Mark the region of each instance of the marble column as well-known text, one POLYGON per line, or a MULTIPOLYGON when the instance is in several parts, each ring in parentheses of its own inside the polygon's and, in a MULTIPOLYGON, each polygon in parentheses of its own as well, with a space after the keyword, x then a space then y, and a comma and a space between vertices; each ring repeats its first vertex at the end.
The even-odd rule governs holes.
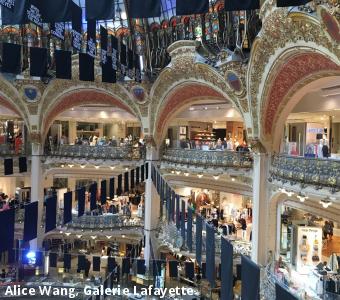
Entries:
POLYGON ((30 242, 30 249, 37 250, 41 248, 44 237, 44 228, 41 228, 41 222, 44 210, 44 190, 43 186, 44 182, 42 166, 41 160, 41 156, 43 147, 39 144, 33 143, 32 146, 31 171, 31 202, 38 202, 38 222, 37 220, 38 225, 37 238, 31 241, 30 242))
POLYGON ((146 161, 149 162, 149 171, 148 169, 149 178, 146 180, 145 189, 144 228, 145 242, 144 254, 144 258, 146 262, 146 267, 151 266, 150 261, 155 258, 152 254, 156 255, 156 249, 154 248, 155 244, 155 240, 154 236, 158 225, 160 214, 160 198, 154 185, 151 178, 151 168, 152 162, 156 163, 158 160, 158 153, 155 147, 147 147, 146 152, 146 161))
POLYGON ((70 144, 74 144, 77 137, 77 122, 75 121, 69 121, 69 130, 68 143, 70 144))
POLYGON ((275 224, 269 224, 269 185, 268 181, 270 160, 270 156, 265 153, 255 153, 254 156, 253 179, 253 211, 252 244, 252 260, 261 265, 266 265, 268 257, 269 238, 274 238, 269 236, 269 230, 268 226, 275 226, 275 224))

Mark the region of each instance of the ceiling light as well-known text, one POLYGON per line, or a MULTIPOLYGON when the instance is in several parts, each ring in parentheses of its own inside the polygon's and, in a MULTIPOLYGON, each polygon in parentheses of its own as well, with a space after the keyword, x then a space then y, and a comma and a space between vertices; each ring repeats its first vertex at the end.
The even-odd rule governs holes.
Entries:
POLYGON ((108 236, 110 235, 106 236, 107 239, 111 239, 112 236, 108 236))
POLYGON ((110 169, 113 170, 115 169, 115 166, 110 166, 110 169))
POLYGON ((189 110, 192 111, 194 110, 194 107, 190 107, 189 110))
POLYGON ((175 172, 176 171, 172 170, 171 173, 174 174, 175 172))
POLYGON ((65 234, 66 236, 70 236, 72 234, 70 232, 66 232, 65 234))
POLYGON ((80 166, 83 170, 86 166, 87 165, 80 165, 80 166))
POLYGON ((221 108, 217 106, 216 109, 219 110, 221 108))
POLYGON ((62 231, 58 232, 61 234, 64 232, 62 231))
POLYGON ((126 167, 125 170, 126 171, 130 170, 126 167))
POLYGON ((202 178, 203 176, 203 174, 199 173, 201 174, 197 174, 198 179, 199 178, 202 178))
POLYGON ((101 167, 97 165, 96 164, 95 168, 98 169, 101 167))
POLYGON ((76 236, 79 240, 82 236, 83 235, 76 235, 76 236))
POLYGON ((235 178, 230 179, 234 182, 235 180, 235 178))
POLYGON ((62 163, 61 168, 64 168, 66 166, 63 164, 62 163))
POLYGON ((190 175, 188 174, 190 173, 186 172, 183 174, 187 177, 190 175))
POLYGON ((217 180, 221 177, 219 175, 215 175, 212 177, 216 180, 217 180))
POLYGON ((73 164, 69 164, 68 166, 69 168, 73 168, 74 165, 73 164))
POLYGON ((122 238, 125 238, 125 235, 122 235, 122 238))
POLYGON ((176 172, 177 176, 178 175, 182 172, 178 170, 176 172))
POLYGON ((322 208, 327 208, 333 203, 327 199, 324 199, 320 201, 320 204, 324 207, 322 208))
POLYGON ((290 196, 294 195, 294 193, 290 191, 287 191, 286 193, 288 197, 292 197, 290 196))
POLYGON ((91 237, 93 240, 97 238, 96 234, 95 236, 91 236, 91 237))
POLYGON ((208 107, 206 106, 205 105, 204 110, 208 110, 208 107))

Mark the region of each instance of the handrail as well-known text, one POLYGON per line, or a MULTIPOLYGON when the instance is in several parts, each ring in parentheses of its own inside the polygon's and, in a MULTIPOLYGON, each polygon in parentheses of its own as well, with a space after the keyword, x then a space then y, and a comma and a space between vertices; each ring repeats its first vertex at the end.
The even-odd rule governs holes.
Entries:
POLYGON ((105 146, 74 145, 60 145, 60 146, 45 152, 46 156, 59 157, 82 158, 108 159, 115 159, 138 160, 144 158, 144 148, 134 147, 131 145, 126 145, 121 147, 105 146))
POLYGON ((291 184, 298 183, 303 187, 308 184, 316 186, 318 188, 327 187, 331 188, 332 192, 335 192, 340 189, 340 160, 311 158, 282 155, 277 155, 273 157, 270 172, 272 179, 280 180, 284 182, 290 182, 291 184))
POLYGON ((206 168, 212 167, 235 168, 243 168, 248 169, 252 168, 253 162, 253 157, 251 152, 222 151, 216 150, 209 150, 207 151, 191 149, 165 149, 163 156, 163 160, 171 163, 184 164, 198 166, 206 168))

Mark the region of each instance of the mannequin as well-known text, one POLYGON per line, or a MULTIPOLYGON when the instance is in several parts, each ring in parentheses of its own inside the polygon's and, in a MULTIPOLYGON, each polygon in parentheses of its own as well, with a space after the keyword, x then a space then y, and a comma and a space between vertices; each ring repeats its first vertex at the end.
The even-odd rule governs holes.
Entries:
POLYGON ((323 158, 323 150, 322 152, 323 145, 323 141, 322 138, 319 142, 319 144, 317 150, 317 157, 319 158, 323 158))

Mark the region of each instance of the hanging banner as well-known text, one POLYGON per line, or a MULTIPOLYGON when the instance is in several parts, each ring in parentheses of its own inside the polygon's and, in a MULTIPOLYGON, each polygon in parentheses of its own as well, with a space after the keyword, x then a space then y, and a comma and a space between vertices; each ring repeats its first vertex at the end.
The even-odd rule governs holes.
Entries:
POLYGON ((126 75, 127 63, 127 48, 121 41, 120 56, 121 73, 124 77, 126 75))
POLYGON ((233 294, 233 280, 231 280, 233 277, 233 247, 231 243, 227 240, 225 238, 221 237, 221 259, 221 273, 221 299, 229 300, 233 300, 234 299, 233 294))
POLYGON ((78 209, 78 217, 80 217, 84 215, 85 209, 85 187, 83 187, 77 190, 78 209))
POLYGON ((260 298, 260 270, 259 266, 255 264, 252 260, 247 257, 242 255, 241 258, 242 271, 241 272, 241 281, 248 284, 243 284, 241 290, 241 294, 242 300, 259 300, 260 298))
POLYGON ((134 54, 132 50, 130 49, 129 48, 127 52, 128 58, 128 70, 127 74, 130 79, 133 79, 134 77, 134 54))
POLYGON ((96 204, 97 198, 97 183, 93 183, 90 187, 89 194, 90 192, 90 210, 92 211, 96 209, 97 209, 97 202, 96 204))
POLYGON ((108 33, 107 29, 102 26, 100 26, 100 34, 101 52, 101 62, 102 64, 106 64, 107 60, 107 56, 108 42, 108 33))
MULTIPOLYGON (((215 287, 215 258, 215 227, 208 224, 206 224, 206 277, 210 284, 210 287, 213 288, 215 287)), ((248 281, 243 281, 246 282, 248 281)))
POLYGON ((43 3, 39 0, 27 0, 30 2, 26 11, 27 13, 27 18, 29 22, 31 22, 40 27, 43 27, 42 13, 41 8, 41 3, 43 3))
POLYGON ((29 7, 29 1, 27 0, 16 0, 13 8, 11 9, 10 9, 6 6, 2 6, 1 9, 1 13, 2 25, 17 25, 26 24, 30 22, 27 18, 27 10, 29 7))
POLYGON ((4 6, 6 8, 11 10, 12 11, 14 10, 15 2, 15 0, 0 0, 0 5, 4 6))
POLYGON ((128 8, 128 14, 130 18, 149 18, 160 17, 161 15, 161 7, 160 0, 142 0, 144 1, 136 0, 130 0, 129 3, 130 4, 128 8))
POLYGON ((177 229, 180 229, 180 196, 176 194, 176 225, 177 229))
POLYGON ((136 170, 136 185, 139 185, 140 181, 140 167, 137 167, 136 170))
POLYGON ((276 299, 277 300, 297 300, 299 299, 295 296, 289 291, 284 287, 278 283, 275 283, 276 299))
POLYGON ((231 11, 250 10, 260 9, 260 4, 259 0, 246 0, 242 1, 236 0, 225 0, 225 4, 224 5, 225 11, 231 11))
POLYGON ((118 40, 115 36, 111 35, 111 39, 112 55, 112 66, 113 70, 117 71, 118 52, 118 40))
POLYGON ((68 22, 72 21, 72 10, 71 6, 73 1, 71 0, 44 0, 39 2, 40 11, 42 16, 42 19, 44 23, 68 22))
POLYGON ((202 14, 208 13, 209 9, 209 0, 184 0, 186 1, 180 0, 176 0, 176 15, 179 16, 185 15, 202 14))
POLYGON ((56 220, 57 212, 57 197, 55 196, 51 197, 46 199, 46 210, 45 229, 45 233, 49 232, 55 229, 56 228, 57 218, 56 220))
POLYGON ((110 178, 110 185, 109 192, 111 201, 114 197, 115 185, 115 178, 110 178))
POLYGON ((98 20, 107 20, 114 19, 115 17, 115 13, 114 0, 86 0, 85 5, 86 3, 86 19, 89 20, 93 19, 98 20))
POLYGON ((192 219, 194 211, 193 210, 191 207, 188 207, 188 213, 187 211, 188 216, 187 221, 187 247, 188 247, 190 252, 192 252, 193 245, 192 244, 192 233, 193 219, 192 219))
POLYGON ((24 229, 23 241, 24 240, 25 242, 30 241, 36 238, 37 238, 37 231, 38 211, 38 201, 25 205, 24 229))
POLYGON ((186 215, 186 209, 185 207, 186 205, 184 200, 182 200, 181 203, 181 235, 183 239, 183 245, 187 244, 186 243, 186 225, 185 221, 186 215))
POLYGON ((117 192, 117 196, 120 196, 121 195, 123 191, 122 190, 122 174, 118 175, 118 183, 117 192))
POLYGON ((129 190, 129 174, 130 173, 126 172, 124 174, 124 192, 128 192, 129 190))
POLYGON ((140 62, 140 56, 137 54, 135 54, 134 56, 134 60, 135 76, 135 81, 139 83, 143 82, 142 81, 142 78, 140 62))
POLYGON ((72 1, 71 5, 72 15, 72 47, 77 50, 79 51, 81 50, 82 42, 82 9, 72 1))
POLYGON ((57 38, 63 41, 64 39, 65 41, 65 23, 63 22, 60 22, 56 23, 51 23, 50 27, 50 31, 51 35, 52 35, 57 38))
POLYGON ((96 20, 88 20, 87 25, 87 54, 94 58, 96 57, 96 20))
POLYGON ((64 193, 64 208, 63 223, 64 225, 72 221, 72 192, 66 192, 68 193, 64 193))
POLYGON ((106 204, 107 192, 107 184, 106 180, 102 180, 101 183, 101 205, 105 205, 106 204))
POLYGON ((203 221, 201 216, 200 215, 196 215, 196 259, 199 266, 203 265, 202 264, 202 237, 203 221))

